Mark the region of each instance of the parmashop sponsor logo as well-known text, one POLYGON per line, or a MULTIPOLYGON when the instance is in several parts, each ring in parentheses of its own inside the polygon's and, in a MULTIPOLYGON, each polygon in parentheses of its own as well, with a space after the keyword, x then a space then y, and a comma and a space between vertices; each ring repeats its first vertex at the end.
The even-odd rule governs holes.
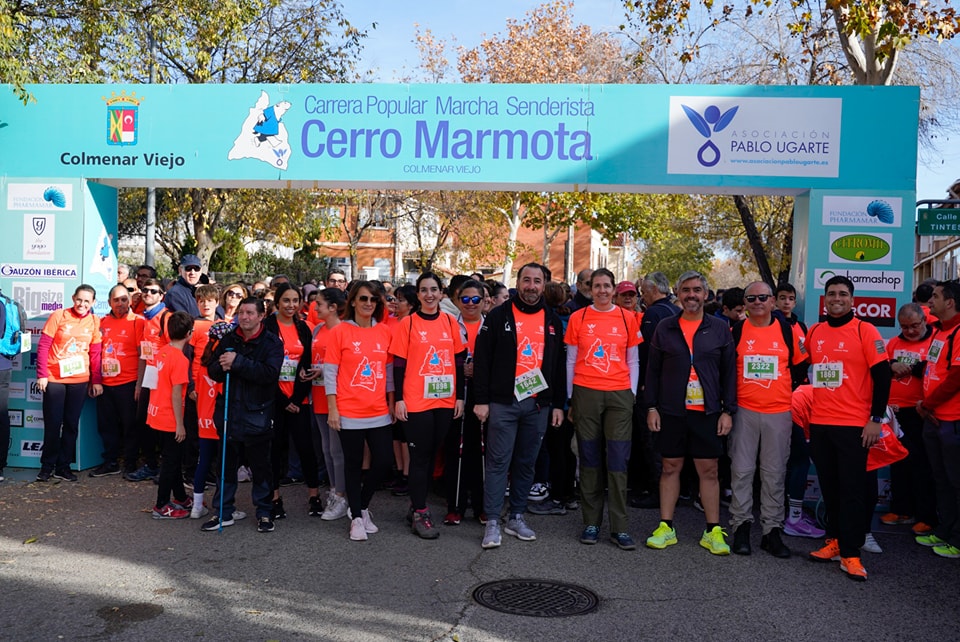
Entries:
POLYGON ((827 281, 835 276, 844 276, 852 281, 856 291, 903 292, 904 288, 905 277, 903 271, 877 271, 861 270, 818 268, 814 270, 816 287, 824 287, 827 281))
MULTIPOLYGON (((895 327, 897 306, 897 298, 879 297, 865 297, 855 296, 853 309, 855 316, 878 327, 895 327)), ((824 296, 819 296, 820 313, 819 320, 824 322, 827 318, 827 312, 825 306, 824 296)))
POLYGON ((43 442, 35 440, 21 440, 20 455, 24 457, 29 457, 40 458, 42 451, 43 442))

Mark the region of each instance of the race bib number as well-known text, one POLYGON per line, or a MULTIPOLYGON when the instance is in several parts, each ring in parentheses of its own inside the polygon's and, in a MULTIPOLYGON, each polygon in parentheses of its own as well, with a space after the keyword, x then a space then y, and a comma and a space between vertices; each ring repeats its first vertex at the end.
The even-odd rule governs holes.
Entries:
POLYGON ((898 362, 909 366, 913 366, 917 364, 921 361, 920 353, 912 351, 898 349, 894 351, 894 359, 898 362))
POLYGON ((445 399, 453 396, 454 375, 431 375, 424 378, 424 389, 423 394, 425 399, 445 399))
POLYGON ((102 377, 115 377, 120 374, 121 368, 119 360, 112 358, 103 358, 101 362, 102 377))
POLYGON ((697 378, 693 368, 691 365, 690 378, 687 383, 686 392, 685 405, 688 407, 704 407, 704 394, 702 386, 697 378))
POLYGON ((140 345, 141 351, 141 360, 152 361, 155 355, 154 344, 149 341, 142 341, 140 345))
POLYGON ((779 374, 778 363, 778 358, 774 356, 750 355, 745 355, 743 363, 743 375, 745 379, 758 380, 776 380, 779 374))
POLYGON ((929 363, 937 364, 941 352, 945 344, 942 340, 937 339, 932 341, 928 350, 927 359, 929 363))
POLYGON ((86 374, 86 359, 81 355, 76 355, 60 360, 59 363, 60 377, 70 377, 86 374))
POLYGON ((841 386, 843 377, 841 362, 830 362, 826 363, 813 364, 813 377, 812 386, 815 388, 838 388, 841 386))
POLYGON ((316 387, 324 387, 324 371, 322 362, 313 365, 313 369, 316 371, 319 371, 319 375, 314 379, 312 381, 312 385, 316 387))
POLYGON ((522 401, 548 388, 540 368, 535 368, 526 372, 515 378, 515 396, 518 401, 522 401))
POLYGON ((279 378, 279 382, 291 382, 295 381, 298 366, 298 362, 299 361, 285 357, 281 366, 279 378))
POLYGON ((147 365, 145 369, 141 386, 153 390, 157 388, 158 382, 158 369, 153 365, 147 365))

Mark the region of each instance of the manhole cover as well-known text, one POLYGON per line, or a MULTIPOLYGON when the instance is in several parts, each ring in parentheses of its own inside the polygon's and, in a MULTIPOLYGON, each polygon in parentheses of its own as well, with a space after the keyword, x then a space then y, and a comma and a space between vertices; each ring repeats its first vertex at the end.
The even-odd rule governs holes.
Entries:
POLYGON ((599 605, 599 598, 595 593, 581 586, 538 579, 512 579, 491 582, 480 585, 473 591, 473 598, 481 605, 500 612, 518 615, 538 617, 554 617, 586 614, 595 611, 599 605))

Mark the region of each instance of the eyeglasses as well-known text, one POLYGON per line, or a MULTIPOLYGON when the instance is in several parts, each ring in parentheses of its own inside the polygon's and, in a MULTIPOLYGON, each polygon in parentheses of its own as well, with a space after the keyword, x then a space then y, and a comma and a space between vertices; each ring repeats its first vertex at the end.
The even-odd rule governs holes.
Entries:
POLYGON ((198 266, 187 266, 183 269, 187 272, 200 272, 201 270, 202 269, 198 266))
POLYGON ((240 293, 235 291, 229 291, 224 295, 228 298, 241 298, 244 296, 240 293))
POLYGON ((358 295, 355 299, 362 303, 377 302, 380 298, 376 296, 358 295))
POLYGON ((394 297, 392 296, 388 296, 387 295, 386 300, 388 303, 393 303, 397 301, 398 300, 394 297))
POLYGON ((162 290, 155 288, 144 288, 141 292, 145 294, 156 295, 161 294, 162 290))
POLYGON ((758 300, 761 302, 765 302, 769 299, 773 298, 773 295, 767 294, 761 294, 757 295, 746 295, 744 298, 747 303, 752 303, 758 300))
POLYGON ((346 283, 346 279, 328 279, 328 283, 337 284, 342 284, 346 283))
POLYGON ((136 292, 136 289, 132 287, 126 287, 126 289, 129 293, 133 293, 136 292))
POLYGON ((482 297, 478 296, 461 296, 460 299, 462 304, 478 304, 482 301, 482 297))

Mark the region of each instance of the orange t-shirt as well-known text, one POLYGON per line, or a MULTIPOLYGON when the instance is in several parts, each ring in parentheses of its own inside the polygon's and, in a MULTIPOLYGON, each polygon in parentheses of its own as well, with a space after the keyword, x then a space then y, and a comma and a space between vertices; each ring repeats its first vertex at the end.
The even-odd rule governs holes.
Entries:
POLYGON ((475 342, 483 323, 483 318, 472 322, 466 320, 461 317, 460 321, 462 324, 466 332, 466 343, 468 351, 468 355, 472 357, 475 349, 475 342))
POLYGON ((394 328, 390 349, 390 354, 406 360, 403 387, 403 398, 408 412, 421 412, 433 409, 454 407, 456 400, 456 368, 454 355, 466 349, 457 320, 448 313, 441 311, 436 319, 427 320, 415 312, 394 328))
POLYGON ((179 399, 181 404, 186 395, 187 386, 189 379, 190 362, 181 350, 167 344, 161 348, 155 356, 158 378, 157 386, 151 393, 147 413, 147 424, 158 431, 169 432, 176 432, 176 421, 173 409, 173 387, 181 384, 183 398, 179 399))
POLYGON ((138 372, 140 343, 143 339, 145 320, 131 311, 124 318, 116 318, 111 312, 100 319, 100 330, 102 339, 101 370, 104 386, 117 386, 136 381, 138 372))
POLYGON ((386 383, 386 366, 392 359, 387 352, 391 342, 391 332, 387 324, 379 323, 369 328, 362 328, 351 322, 343 322, 330 330, 324 358, 325 363, 338 365, 337 388, 337 409, 341 416, 354 419, 376 418, 388 414, 386 383))
POLYGON ((873 381, 869 371, 872 366, 887 359, 886 347, 878 330, 872 325, 856 318, 837 328, 831 327, 825 322, 818 323, 811 327, 807 335, 806 347, 809 353, 813 370, 811 382, 814 388, 813 395, 814 402, 810 420, 812 424, 862 427, 869 420, 873 389, 873 381), (818 381, 831 382, 829 386, 818 385, 818 381), (818 369, 824 373, 818 376, 818 369))
MULTIPOLYGON (((960 332, 954 326, 946 331, 936 329, 933 333, 927 355, 927 365, 923 380, 923 389, 925 398, 935 391, 942 381, 946 379, 948 369, 960 366, 960 332), (953 334, 953 347, 951 351, 947 343, 953 334), (952 352, 950 363, 947 362, 948 352, 952 352)), ((960 420, 960 395, 954 395, 950 400, 936 407, 933 415, 940 421, 955 421, 960 420)))
POLYGON ((627 348, 639 345, 642 340, 637 316, 615 305, 608 311, 600 311, 591 305, 570 316, 564 340, 567 345, 577 345, 577 359, 574 365, 573 384, 598 391, 612 391, 631 389, 629 366, 626 361, 627 348))
POLYGON ((155 356, 161 348, 169 343, 169 336, 166 330, 167 318, 171 313, 166 308, 149 320, 145 320, 145 324, 141 344, 141 359, 146 361, 148 365, 155 365, 155 356))
MULTIPOLYGON (((791 410, 792 389, 790 368, 790 348, 784 344, 784 335, 779 322, 775 318, 770 325, 757 327, 747 321, 742 324, 742 333, 737 351, 737 406, 756 412, 769 414, 787 412, 791 410)), ((806 357, 801 332, 798 325, 792 327, 793 343, 793 366, 803 362, 806 357)))
POLYGON ((544 338, 544 324, 546 316, 544 311, 539 311, 533 314, 525 314, 514 306, 514 314, 516 327, 517 345, 517 351, 515 373, 515 378, 542 366, 545 339, 544 338))
MULTIPOLYGON (((922 361, 926 360, 929 347, 933 338, 932 332, 931 336, 918 342, 910 342, 898 336, 891 338, 887 344, 887 353, 889 359, 912 366, 922 361)), ((901 379, 892 378, 890 394, 888 403, 901 408, 914 407, 923 395, 923 378, 910 375, 901 379)))
POLYGON ((700 387, 698 376, 693 365, 693 342, 696 331, 700 327, 702 320, 686 320, 682 316, 678 319, 680 328, 691 356, 691 360, 690 371, 688 379, 688 391, 693 387, 701 390, 699 399, 692 402, 689 393, 687 396, 687 402, 685 406, 687 410, 705 412, 705 404, 702 397, 702 390, 700 387))
POLYGON ((303 354, 304 348, 294 323, 287 325, 278 321, 279 333, 284 349, 284 359, 278 384, 281 393, 290 398, 293 394, 294 384, 298 375, 299 360, 303 354))
POLYGON ((222 384, 215 382, 210 378, 207 370, 202 364, 202 357, 210 339, 208 333, 214 322, 204 319, 195 319, 193 333, 189 342, 194 351, 191 367, 195 391, 197 396, 196 403, 198 422, 199 438, 218 440, 219 438, 213 421, 217 395, 222 391, 222 384))
POLYGON ((91 345, 101 343, 99 318, 89 312, 83 317, 77 316, 72 307, 57 310, 50 314, 41 332, 52 338, 48 359, 49 381, 56 383, 86 383, 91 379, 89 351, 91 345))
POLYGON ((331 329, 323 324, 316 329, 313 337, 311 354, 312 360, 312 368, 321 370, 321 375, 312 381, 312 397, 314 414, 328 414, 329 406, 323 379, 322 369, 331 329))
POLYGON ((813 387, 809 384, 799 385, 792 393, 791 412, 792 422, 801 427, 807 440, 809 440, 809 429, 813 400, 813 387))

